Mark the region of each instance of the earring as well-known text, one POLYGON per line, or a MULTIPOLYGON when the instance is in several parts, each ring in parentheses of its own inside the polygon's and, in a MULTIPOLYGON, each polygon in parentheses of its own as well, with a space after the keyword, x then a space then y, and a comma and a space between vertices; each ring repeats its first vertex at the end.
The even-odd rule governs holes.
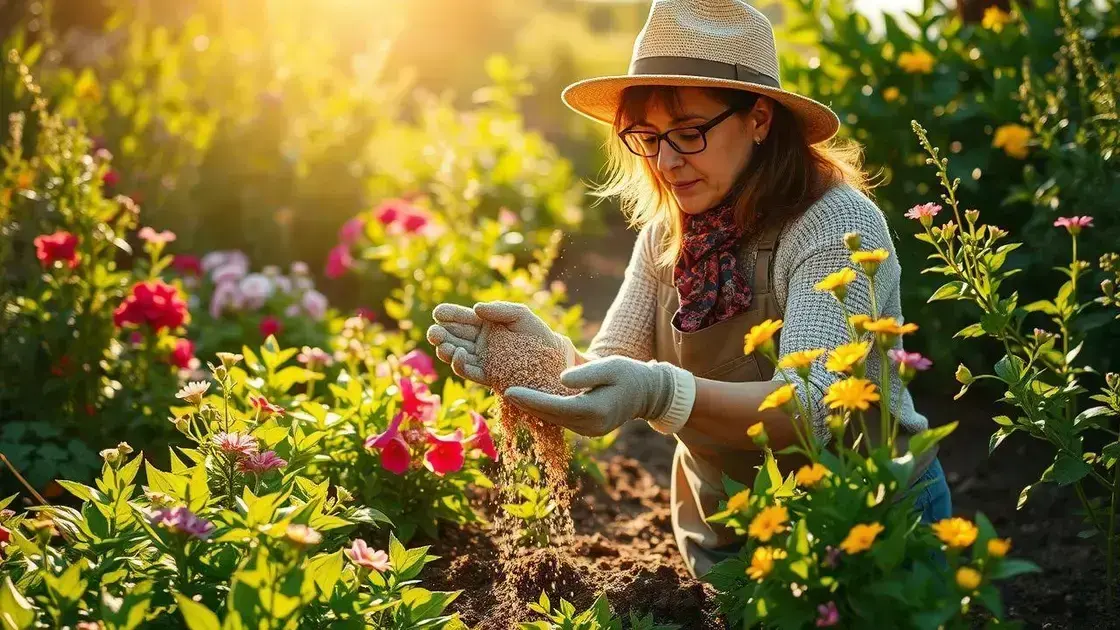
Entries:
POLYGON ((756 137, 754 141, 755 144, 757 145, 761 145, 763 141, 763 139, 759 138, 756 137))

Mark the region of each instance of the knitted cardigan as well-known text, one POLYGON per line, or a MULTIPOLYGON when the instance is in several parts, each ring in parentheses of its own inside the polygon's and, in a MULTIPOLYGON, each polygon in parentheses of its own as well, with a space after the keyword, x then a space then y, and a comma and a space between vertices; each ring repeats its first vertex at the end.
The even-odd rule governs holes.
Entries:
MULTIPOLYGON (((881 316, 891 316, 903 323, 900 302, 901 270, 884 215, 871 200, 847 184, 835 185, 822 198, 783 228, 772 260, 775 297, 784 316, 778 351, 780 357, 799 350, 830 349, 851 341, 840 305, 830 293, 818 291, 813 287, 827 275, 853 263, 842 238, 848 232, 859 232, 863 249, 886 249, 891 255, 880 267, 875 277, 876 297, 881 316)), ((640 231, 620 289, 586 354, 593 356, 621 355, 644 361, 653 360, 658 273, 656 265, 661 237, 649 225, 640 231)), ((801 379, 791 371, 788 375, 811 413, 816 433, 824 441, 829 435, 825 420, 827 412, 822 400, 828 387, 840 377, 825 369, 826 353, 813 364, 809 378, 810 388, 805 392, 801 379)), ((913 434, 928 428, 928 420, 914 409, 913 401, 891 364, 891 408, 905 430, 913 434)), ((846 302, 850 313, 871 313, 869 281, 862 271, 849 287, 846 302)), ((879 384, 880 356, 875 348, 867 361, 867 378, 879 384)), ((756 247, 750 243, 743 261, 746 278, 754 278, 756 247)), ((776 370, 772 380, 784 380, 780 370, 776 370)), ((895 346, 902 348, 901 338, 895 346)))

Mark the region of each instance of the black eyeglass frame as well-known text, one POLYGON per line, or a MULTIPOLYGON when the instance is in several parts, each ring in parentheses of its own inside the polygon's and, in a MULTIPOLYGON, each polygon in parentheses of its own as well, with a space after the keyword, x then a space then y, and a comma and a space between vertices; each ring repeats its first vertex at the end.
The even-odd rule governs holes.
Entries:
POLYGON ((648 131, 635 130, 631 126, 617 134, 629 151, 639 157, 650 158, 658 156, 663 141, 667 142, 674 150, 683 155, 690 155, 703 152, 707 146, 707 132, 737 112, 742 111, 742 107, 732 107, 701 125, 675 128, 659 133, 648 131), (700 133, 703 145, 700 149, 693 151, 684 151, 668 137, 675 132, 693 130, 700 133), (637 134, 653 135, 657 137, 656 151, 651 155, 637 152, 627 141, 626 136, 637 134))

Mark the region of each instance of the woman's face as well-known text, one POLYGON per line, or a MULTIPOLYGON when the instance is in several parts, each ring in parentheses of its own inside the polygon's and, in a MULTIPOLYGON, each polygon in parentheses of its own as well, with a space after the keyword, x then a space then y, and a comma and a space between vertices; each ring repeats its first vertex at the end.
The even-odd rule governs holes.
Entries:
MULTIPOLYGON (((667 142, 662 140, 658 156, 646 159, 651 169, 667 190, 671 192, 682 211, 688 214, 698 214, 710 209, 724 199, 739 174, 751 160, 755 146, 755 139, 765 140, 772 117, 772 101, 760 96, 751 112, 739 112, 722 121, 706 132, 706 148, 698 154, 680 154, 667 142)), ((655 99, 648 106, 643 120, 638 121, 630 128, 662 133, 671 129, 701 125, 725 112, 728 106, 710 96, 701 88, 677 88, 678 110, 675 114, 664 104, 655 99)))

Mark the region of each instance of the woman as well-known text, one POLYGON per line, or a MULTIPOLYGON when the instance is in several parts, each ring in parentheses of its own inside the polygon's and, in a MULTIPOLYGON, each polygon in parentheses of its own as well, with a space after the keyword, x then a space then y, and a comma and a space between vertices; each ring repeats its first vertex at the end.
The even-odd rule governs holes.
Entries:
MULTIPOLYGON (((608 147, 611 178, 600 194, 619 195, 632 223, 641 229, 621 288, 588 351, 578 352, 570 339, 552 331, 524 305, 496 302, 466 306, 438 305, 427 338, 458 375, 487 384, 477 358, 490 326, 506 326, 544 341, 565 354, 568 365, 561 382, 583 392, 566 398, 520 387, 506 390, 507 399, 534 415, 584 435, 602 435, 634 419, 645 419, 655 430, 677 437, 671 489, 675 537, 691 571, 700 576, 735 547, 733 532, 704 522, 724 497, 722 474, 749 483, 762 457, 746 430, 761 421, 776 449, 796 442, 790 418, 778 410, 756 411, 765 397, 784 382, 764 357, 743 354, 743 337, 751 327, 767 319, 785 319, 777 346, 780 355, 817 348, 832 348, 849 341, 845 318, 835 298, 813 288, 825 276, 850 263, 843 235, 857 231, 865 249, 883 248, 892 253, 874 277, 880 314, 900 319, 900 271, 883 215, 863 193, 866 181, 857 164, 859 150, 827 143, 838 130, 838 117, 824 105, 781 89, 773 33, 767 18, 740 0, 657 0, 636 42, 628 76, 587 79, 566 88, 562 99, 577 112, 614 126, 616 135, 608 147)), ((950 497, 941 467, 932 455, 919 468, 918 481, 932 481, 917 500, 925 521, 950 516, 950 497)), ((822 395, 837 376, 826 371, 821 358, 812 368, 809 391, 800 391, 820 439, 828 439, 822 395)), ((928 428, 896 374, 892 375, 892 410, 908 435, 928 428)), ((847 301, 853 312, 871 313, 869 285, 863 276, 849 287, 847 301)), ((878 361, 868 361, 868 377, 878 382, 878 361)))

